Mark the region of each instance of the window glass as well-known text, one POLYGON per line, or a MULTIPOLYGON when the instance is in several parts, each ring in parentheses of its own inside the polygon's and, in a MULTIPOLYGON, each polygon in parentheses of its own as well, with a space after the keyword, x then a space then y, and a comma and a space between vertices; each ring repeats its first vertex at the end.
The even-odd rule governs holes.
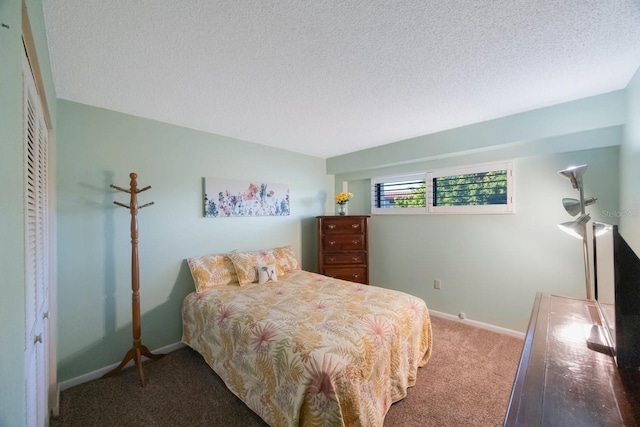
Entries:
POLYGON ((477 214, 482 213, 511 213, 515 212, 513 166, 512 162, 501 162, 501 163, 477 165, 460 168, 445 169, 408 175, 376 178, 372 180, 372 214, 461 213, 477 214))

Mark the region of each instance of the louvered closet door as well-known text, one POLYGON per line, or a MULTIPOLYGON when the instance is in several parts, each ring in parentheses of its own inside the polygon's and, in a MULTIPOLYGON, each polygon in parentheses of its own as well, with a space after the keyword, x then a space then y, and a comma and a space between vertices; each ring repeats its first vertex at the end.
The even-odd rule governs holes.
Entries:
POLYGON ((26 55, 23 59, 24 125, 24 162, 25 214, 25 322, 26 326, 25 347, 26 414, 27 426, 48 426, 48 404, 47 400, 48 368, 48 307, 49 255, 49 228, 48 172, 49 166, 48 131, 26 55))

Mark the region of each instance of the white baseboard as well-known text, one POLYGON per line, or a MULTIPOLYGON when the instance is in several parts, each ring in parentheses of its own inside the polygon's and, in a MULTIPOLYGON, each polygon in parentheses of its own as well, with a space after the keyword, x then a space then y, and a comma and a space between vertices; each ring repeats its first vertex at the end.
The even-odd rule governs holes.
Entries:
POLYGON ((525 333, 519 332, 489 324, 476 321, 466 318, 462 319, 457 316, 441 312, 435 311, 429 309, 429 314, 436 317, 440 317, 449 320, 455 321, 466 324, 483 329, 517 338, 524 340, 525 336, 525 333))
MULTIPOLYGON (((71 379, 58 383, 58 396, 59 392, 77 385, 100 378, 105 374, 118 366, 119 362, 111 365, 71 379)), ((155 354, 169 353, 185 346, 185 344, 181 342, 178 342, 150 351, 155 354)), ((124 367, 132 366, 135 362, 132 360, 127 363, 124 367)))

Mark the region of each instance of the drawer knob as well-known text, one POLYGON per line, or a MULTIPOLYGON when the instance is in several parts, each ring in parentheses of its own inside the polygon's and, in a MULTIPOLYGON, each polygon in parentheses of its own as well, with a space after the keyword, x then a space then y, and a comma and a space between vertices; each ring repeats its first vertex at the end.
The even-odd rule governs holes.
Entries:
POLYGON ((334 224, 329 224, 328 227, 330 229, 335 229, 336 227, 336 225, 334 224))
POLYGON ((358 240, 352 240, 352 243, 355 245, 359 244, 361 242, 358 240))
POLYGON ((352 228, 356 229, 359 228, 359 224, 352 224, 352 228))
POLYGON ((356 273, 357 274, 353 274, 353 276, 355 279, 359 278, 360 275, 356 273))
POLYGON ((334 257, 329 257, 328 260, 330 261, 334 261, 337 259, 334 257))
POLYGON ((351 258, 353 259, 351 260, 356 261, 360 261, 360 258, 356 256, 355 256, 351 258))
POLYGON ((328 242, 330 245, 334 245, 335 243, 335 241, 330 241, 328 242))

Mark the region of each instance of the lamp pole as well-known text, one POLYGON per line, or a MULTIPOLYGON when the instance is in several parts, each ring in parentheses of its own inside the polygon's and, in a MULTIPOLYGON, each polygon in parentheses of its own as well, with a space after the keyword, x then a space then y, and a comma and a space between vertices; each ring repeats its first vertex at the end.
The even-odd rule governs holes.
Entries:
MULTIPOLYGON (((575 221, 559 225, 563 229, 576 237, 582 237, 584 265, 585 271, 585 279, 586 295, 587 299, 592 299, 591 282, 589 262, 589 256, 587 234, 587 229, 586 225, 590 218, 585 209, 586 205, 595 203, 595 197, 585 201, 582 177, 587 167, 587 164, 579 166, 573 166, 558 172, 561 175, 567 178, 571 181, 572 187, 579 190, 579 195, 580 217, 575 221)), ((575 199, 563 199, 563 204, 569 214, 575 215, 575 199)))
POLYGON ((586 298, 592 300, 591 287, 590 271, 589 262, 588 245, 587 238, 587 234, 586 223, 584 227, 583 240, 583 252, 585 269, 586 291, 586 298))
MULTIPOLYGON (((586 221, 583 226, 582 235, 583 255, 584 259, 585 275, 586 297, 590 300, 592 299, 591 284, 590 274, 589 257, 588 247, 587 230, 586 221)), ((580 205, 581 211, 581 215, 585 215, 586 213, 584 194, 582 179, 581 177, 577 180, 578 184, 580 205)))

